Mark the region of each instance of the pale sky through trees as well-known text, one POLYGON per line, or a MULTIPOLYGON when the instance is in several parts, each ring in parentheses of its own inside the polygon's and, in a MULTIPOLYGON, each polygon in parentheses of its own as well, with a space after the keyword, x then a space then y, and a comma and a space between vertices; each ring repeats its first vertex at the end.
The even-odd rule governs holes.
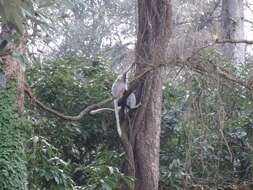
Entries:
POLYGON ((253 26, 252 27, 253 19, 253 0, 247 0, 247 2, 251 9, 249 9, 246 5, 245 10, 245 22, 246 20, 245 25, 245 38, 249 40, 253 40, 253 30, 252 32, 253 26))

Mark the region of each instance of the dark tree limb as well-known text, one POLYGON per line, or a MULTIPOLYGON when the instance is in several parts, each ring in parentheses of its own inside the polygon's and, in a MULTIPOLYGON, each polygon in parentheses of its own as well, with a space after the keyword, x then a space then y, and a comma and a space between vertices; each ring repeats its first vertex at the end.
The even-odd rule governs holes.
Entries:
MULTIPOLYGON (((192 57, 188 58, 186 62, 174 61, 171 62, 166 64, 158 65, 157 65, 153 67, 149 67, 137 76, 130 82, 130 86, 129 90, 126 91, 123 96, 119 101, 119 105, 120 105, 125 103, 127 98, 134 90, 138 85, 140 77, 141 78, 146 74, 151 71, 160 67, 173 64, 173 62, 175 66, 180 66, 181 68, 186 66, 190 69, 196 72, 203 74, 210 72, 200 63, 200 59, 199 61, 194 60, 194 58, 199 52, 195 53, 192 57)), ((65 114, 51 108, 47 106, 35 97, 32 92, 28 84, 25 84, 25 91, 28 96, 40 107, 45 110, 63 119, 68 120, 72 120, 74 121, 79 120, 89 113, 95 109, 101 108, 104 105, 112 101, 114 97, 110 97, 102 101, 92 105, 88 106, 84 109, 77 115, 72 116, 70 115, 65 115, 65 114)), ((211 62, 208 63, 212 65, 212 66, 216 68, 216 72, 223 78, 230 81, 240 85, 243 86, 249 90, 252 90, 253 88, 250 83, 241 79, 225 69, 218 66, 211 62)), ((253 45, 253 40, 252 43, 253 45)))
POLYGON ((93 110, 99 108, 105 104, 112 101, 112 97, 106 99, 98 103, 94 104, 88 106, 84 109, 77 115, 72 116, 70 115, 66 115, 62 113, 47 106, 37 99, 33 94, 31 90, 27 84, 25 86, 25 91, 28 96, 40 107, 45 110, 63 119, 68 120, 76 121, 81 119, 86 115, 87 115, 93 110))
POLYGON ((253 45, 253 40, 244 40, 246 39, 239 40, 225 39, 221 40, 223 39, 216 39, 216 41, 214 41, 218 44, 229 43, 235 44, 240 43, 244 43, 249 45, 253 45))

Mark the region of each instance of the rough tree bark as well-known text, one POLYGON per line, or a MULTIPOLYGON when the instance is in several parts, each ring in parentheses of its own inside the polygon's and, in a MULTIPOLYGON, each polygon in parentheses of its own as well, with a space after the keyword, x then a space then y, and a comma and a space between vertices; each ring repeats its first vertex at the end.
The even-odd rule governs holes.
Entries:
MULTIPOLYGON (((22 31, 17 31, 15 24, 7 20, 2 24, 0 36, 0 41, 1 45, 0 52, 0 189, 7 190, 17 189, 22 190, 26 190, 28 185, 27 176, 27 170, 26 165, 27 165, 24 148, 24 145, 27 139, 27 128, 25 120, 22 117, 24 106, 24 74, 20 60, 18 59, 18 55, 22 55, 24 52, 24 39, 20 32, 22 31)), ((13 3, 13 1, 5 1, 5 5, 9 3, 13 3)))
POLYGON ((153 68, 139 79, 135 93, 138 101, 141 102, 141 106, 138 110, 133 118, 132 132, 130 135, 130 142, 133 150, 135 173, 133 176, 135 177, 135 190, 158 190, 159 174, 159 164, 160 142, 160 133, 161 111, 162 93, 161 66, 165 61, 165 55, 171 33, 171 19, 172 15, 171 2, 170 0, 138 0, 138 31, 136 49, 136 56, 135 61, 136 67, 136 71, 135 75, 138 76, 148 69, 153 68))
MULTIPOLYGON (((220 39, 235 40, 239 40, 244 39, 244 13, 243 0, 222 0, 221 24, 221 26, 220 39)), ((228 43, 224 43, 222 46, 222 50, 224 55, 231 61, 236 64, 243 64, 245 61, 245 44, 241 43, 236 44, 228 43)))

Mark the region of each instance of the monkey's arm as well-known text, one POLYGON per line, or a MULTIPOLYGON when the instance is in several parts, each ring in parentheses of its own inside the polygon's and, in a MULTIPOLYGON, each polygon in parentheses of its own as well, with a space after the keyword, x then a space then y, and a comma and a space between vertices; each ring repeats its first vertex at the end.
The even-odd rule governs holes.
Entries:
POLYGON ((138 103, 138 104, 132 107, 126 106, 130 109, 136 109, 140 107, 141 105, 141 103, 138 103))

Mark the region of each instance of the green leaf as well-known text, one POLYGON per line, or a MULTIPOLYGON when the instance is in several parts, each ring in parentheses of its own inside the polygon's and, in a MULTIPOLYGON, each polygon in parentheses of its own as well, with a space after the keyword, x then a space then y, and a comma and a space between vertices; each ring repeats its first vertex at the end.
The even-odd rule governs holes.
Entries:
POLYGON ((105 190, 112 190, 112 186, 111 188, 107 183, 103 182, 102 185, 102 189, 105 190))
POLYGON ((133 187, 134 181, 132 177, 128 176, 124 176, 122 177, 123 179, 127 184, 129 189, 133 189, 133 187))

